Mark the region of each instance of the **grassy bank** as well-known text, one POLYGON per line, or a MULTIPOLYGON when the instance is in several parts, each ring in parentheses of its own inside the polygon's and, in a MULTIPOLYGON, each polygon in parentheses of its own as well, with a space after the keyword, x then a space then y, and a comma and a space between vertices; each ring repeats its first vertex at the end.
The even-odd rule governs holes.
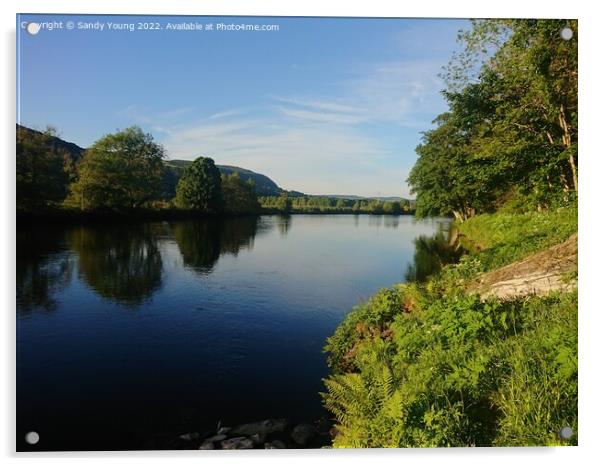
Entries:
POLYGON ((490 271, 565 240, 577 230, 577 209, 572 207, 546 213, 480 215, 459 226, 462 242, 471 251, 456 264, 449 266, 423 284, 401 284, 381 291, 352 311, 329 339, 326 347, 332 374, 325 381, 324 403, 336 419, 338 433, 334 441, 334 447, 402 447, 577 444, 577 291, 504 301, 494 298, 483 301, 465 288, 479 273, 490 271), (568 425, 576 433, 568 440, 559 439, 558 431, 568 425))

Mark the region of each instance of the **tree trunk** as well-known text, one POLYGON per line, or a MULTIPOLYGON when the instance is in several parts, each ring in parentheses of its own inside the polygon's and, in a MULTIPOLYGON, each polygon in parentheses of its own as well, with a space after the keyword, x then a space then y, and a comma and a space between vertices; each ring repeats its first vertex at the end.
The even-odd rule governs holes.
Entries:
MULTIPOLYGON (((562 137, 562 141, 566 149, 570 149, 572 143, 571 136, 566 118, 564 104, 560 105, 559 119, 559 123, 563 133, 562 137)), ((569 151, 569 163, 571 170, 575 192, 579 191, 578 190, 578 181, 577 168, 574 156, 572 152, 573 151, 569 151)))
POLYGON ((457 222, 462 223, 465 219, 464 215, 462 212, 454 210, 453 213, 454 216, 457 222))

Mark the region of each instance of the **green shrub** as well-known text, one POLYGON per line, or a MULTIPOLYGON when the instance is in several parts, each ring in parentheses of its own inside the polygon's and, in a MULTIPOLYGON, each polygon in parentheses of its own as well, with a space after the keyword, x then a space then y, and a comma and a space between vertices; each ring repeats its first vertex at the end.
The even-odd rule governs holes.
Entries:
POLYGON ((576 428, 576 354, 576 294, 503 303, 496 300, 481 302, 478 297, 465 295, 436 301, 422 311, 397 314, 390 323, 390 333, 354 340, 352 372, 342 373, 340 365, 337 374, 326 379, 327 392, 323 394, 326 407, 336 416, 338 433, 334 447, 409 447, 513 445, 544 445, 561 443, 557 435, 560 428, 566 425, 576 428))
POLYGON ((546 212, 508 213, 485 214, 477 216, 463 223, 458 226, 463 236, 462 245, 474 253, 478 251, 480 259, 484 265, 484 270, 488 270, 503 266, 520 259, 527 255, 567 240, 571 235, 577 231, 577 207, 575 203, 569 206, 546 212))

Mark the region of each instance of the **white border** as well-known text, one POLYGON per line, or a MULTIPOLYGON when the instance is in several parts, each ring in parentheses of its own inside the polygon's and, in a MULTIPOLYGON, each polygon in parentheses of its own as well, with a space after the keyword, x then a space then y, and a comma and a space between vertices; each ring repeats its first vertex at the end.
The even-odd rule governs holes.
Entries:
POLYGON ((600 339, 602 306, 598 305, 598 266, 601 262, 599 240, 602 165, 599 132, 601 102, 600 97, 600 20, 593 7, 594 2, 505 0, 501 2, 459 0, 451 1, 388 2, 384 0, 348 1, 318 0, 162 0, 90 0, 83 2, 64 0, 6 0, 0 3, 3 41, 1 74, 4 111, 0 112, 3 150, 1 157, 1 213, 2 217, 0 258, 1 270, 0 284, 3 303, 2 365, 0 390, 3 405, 0 438, 3 456, 11 462, 20 458, 20 464, 30 464, 42 458, 49 464, 63 464, 67 461, 75 461, 79 464, 99 464, 107 461, 132 464, 161 464, 173 460, 197 464, 232 463, 242 461, 249 464, 304 464, 317 461, 338 464, 365 464, 368 460, 386 464, 458 464, 462 465, 542 463, 563 465, 589 463, 600 453, 598 449, 600 426, 600 339), (16 12, 28 13, 183 14, 213 15, 440 17, 558 17, 579 18, 580 128, 580 219, 579 351, 580 386, 579 395, 579 447, 567 448, 474 449, 327 451, 213 452, 147 452, 14 454, 14 419, 15 316, 14 229, 15 17, 16 12))

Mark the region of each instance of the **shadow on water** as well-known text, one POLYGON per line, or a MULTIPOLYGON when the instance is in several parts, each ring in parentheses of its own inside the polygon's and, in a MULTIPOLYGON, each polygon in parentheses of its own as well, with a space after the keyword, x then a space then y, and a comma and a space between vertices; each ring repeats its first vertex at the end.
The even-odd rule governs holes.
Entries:
POLYGON ((457 236, 453 226, 441 224, 440 229, 434 236, 421 235, 413 240, 415 250, 412 263, 408 265, 405 275, 405 280, 409 282, 425 282, 428 278, 437 273, 447 264, 456 263, 465 252, 465 251, 456 241, 457 236))

